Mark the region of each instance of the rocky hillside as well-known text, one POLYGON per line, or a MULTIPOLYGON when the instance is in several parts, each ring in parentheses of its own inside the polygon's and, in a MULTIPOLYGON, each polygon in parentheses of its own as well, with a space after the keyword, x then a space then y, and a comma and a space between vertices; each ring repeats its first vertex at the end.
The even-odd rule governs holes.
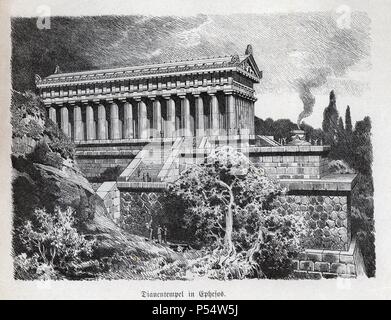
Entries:
MULTIPOLYGON (((86 237, 97 240, 93 258, 86 266, 90 267, 96 265, 102 266, 102 261, 110 261, 106 265, 106 269, 90 273, 88 277, 101 277, 116 278, 109 269, 115 262, 121 261, 121 266, 125 264, 127 270, 133 269, 138 270, 137 265, 146 263, 151 259, 158 259, 160 264, 167 259, 174 260, 172 251, 162 246, 151 243, 140 237, 126 233, 115 224, 109 217, 102 199, 96 195, 91 185, 80 171, 73 159, 74 147, 71 141, 58 129, 57 125, 46 119, 45 112, 38 98, 32 93, 22 94, 14 93, 11 107, 13 130, 12 162, 13 168, 13 178, 14 230, 16 231, 28 221, 34 221, 34 212, 38 209, 44 209, 48 212, 54 212, 55 208, 63 210, 71 208, 74 213, 77 231, 86 237)), ((16 235, 13 240, 15 257, 27 250, 16 235)))

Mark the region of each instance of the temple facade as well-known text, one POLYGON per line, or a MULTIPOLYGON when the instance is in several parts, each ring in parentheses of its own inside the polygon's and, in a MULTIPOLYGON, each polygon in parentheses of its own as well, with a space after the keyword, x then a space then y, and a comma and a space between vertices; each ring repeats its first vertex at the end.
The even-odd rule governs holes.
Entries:
POLYGON ((195 136, 245 135, 254 134, 254 108, 255 96, 254 85, 262 79, 262 72, 258 69, 252 54, 252 49, 249 44, 244 55, 240 55, 184 61, 111 69, 70 73, 61 73, 57 67, 54 74, 42 79, 36 75, 36 84, 47 110, 49 118, 58 124, 64 132, 75 141, 138 139, 144 139, 162 137, 169 138, 195 136))

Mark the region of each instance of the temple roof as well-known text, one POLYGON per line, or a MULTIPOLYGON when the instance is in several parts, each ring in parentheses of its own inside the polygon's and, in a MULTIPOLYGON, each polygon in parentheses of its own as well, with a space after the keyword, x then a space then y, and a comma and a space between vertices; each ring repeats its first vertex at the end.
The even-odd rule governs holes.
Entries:
POLYGON ((153 78, 181 74, 192 74, 202 72, 227 71, 234 70, 242 74, 250 79, 254 82, 258 83, 262 77, 262 73, 256 64, 252 54, 252 50, 247 49, 245 55, 236 55, 220 57, 212 57, 193 60, 172 61, 163 63, 117 68, 86 71, 67 73, 61 73, 60 69, 57 65, 55 73, 42 79, 36 74, 36 84, 38 88, 53 86, 69 85, 70 83, 79 84, 84 84, 98 82, 148 78, 153 78))

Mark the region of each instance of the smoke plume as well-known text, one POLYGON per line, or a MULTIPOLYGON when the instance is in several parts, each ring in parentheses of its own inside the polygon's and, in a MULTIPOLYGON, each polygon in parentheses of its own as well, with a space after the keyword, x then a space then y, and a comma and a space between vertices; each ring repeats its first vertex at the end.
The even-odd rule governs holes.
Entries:
POLYGON ((315 98, 312 93, 310 88, 306 85, 301 86, 300 98, 303 103, 303 111, 299 114, 297 122, 298 127, 300 130, 300 125, 302 120, 307 117, 308 117, 313 113, 313 109, 315 104, 315 98))
POLYGON ((300 130, 300 125, 303 119, 309 117, 313 112, 316 100, 311 90, 314 88, 320 87, 327 82, 327 77, 330 73, 330 69, 326 68, 313 68, 310 73, 312 77, 305 79, 301 79, 298 83, 298 89, 300 98, 303 103, 303 111, 299 114, 297 122, 298 127, 300 130))

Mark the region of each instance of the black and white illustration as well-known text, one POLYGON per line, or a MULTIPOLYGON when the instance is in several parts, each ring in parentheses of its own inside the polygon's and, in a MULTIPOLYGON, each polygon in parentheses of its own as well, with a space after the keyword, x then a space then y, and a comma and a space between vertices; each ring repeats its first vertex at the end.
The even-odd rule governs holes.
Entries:
POLYGON ((371 69, 371 20, 366 12, 342 5, 330 11, 251 14, 139 15, 13 17, 11 21, 12 61, 12 92, 11 111, 12 133, 13 248, 14 278, 20 280, 187 280, 285 279, 289 280, 375 277, 375 243, 372 165, 371 120, 367 112, 370 85, 367 75, 371 69))

